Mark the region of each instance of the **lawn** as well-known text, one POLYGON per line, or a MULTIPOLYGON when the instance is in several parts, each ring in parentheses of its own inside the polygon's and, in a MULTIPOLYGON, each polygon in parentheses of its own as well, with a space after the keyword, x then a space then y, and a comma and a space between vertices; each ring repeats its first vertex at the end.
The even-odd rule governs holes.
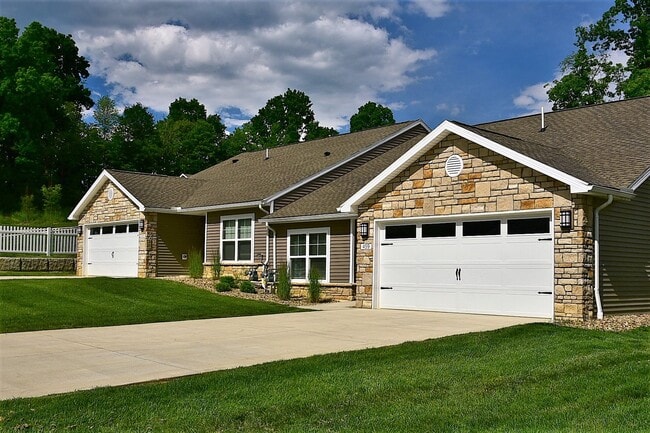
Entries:
POLYGON ((295 311, 299 309, 277 304, 222 296, 172 281, 153 279, 84 278, 80 279, 52 279, 0 280, 0 332, 16 332, 37 330, 105 326, 171 321, 281 313, 295 311))
POLYGON ((351 432, 482 432, 637 432, 650 430, 650 327, 622 333, 612 333, 561 327, 549 324, 532 324, 483 333, 469 334, 384 348, 320 356, 218 372, 155 383, 91 390, 49 397, 0 401, 0 431, 146 432, 310 431, 351 432))

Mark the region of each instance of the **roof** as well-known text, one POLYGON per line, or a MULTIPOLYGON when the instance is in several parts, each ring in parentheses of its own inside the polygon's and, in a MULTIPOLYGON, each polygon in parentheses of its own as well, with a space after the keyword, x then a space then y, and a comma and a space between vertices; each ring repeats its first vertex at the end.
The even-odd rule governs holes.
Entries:
POLYGON ((123 187, 136 197, 141 204, 146 208, 170 208, 179 206, 184 197, 188 197, 202 185, 206 181, 199 179, 132 172, 117 170, 106 170, 123 187))
POLYGON ((650 96, 548 113, 545 117, 545 129, 541 132, 541 115, 535 115, 475 125, 473 130, 477 133, 595 185, 623 190, 630 187, 650 166, 650 96), (515 138, 509 141, 502 136, 515 138))
POLYGON ((186 200, 180 205, 184 208, 194 208, 243 202, 260 201, 327 169, 334 167, 368 148, 403 130, 411 128, 418 122, 405 122, 388 126, 278 147, 269 149, 269 158, 267 159, 265 150, 243 153, 209 168, 190 177, 190 179, 207 181, 201 186, 186 200))
POLYGON ((387 182, 405 169, 427 151, 451 134, 456 134, 570 186, 572 193, 613 193, 623 196, 629 196, 631 192, 650 176, 650 97, 645 97, 549 113, 545 115, 543 131, 541 115, 534 115, 471 126, 458 122, 445 121, 348 199, 337 209, 341 212, 353 212, 356 206, 382 187, 387 182))

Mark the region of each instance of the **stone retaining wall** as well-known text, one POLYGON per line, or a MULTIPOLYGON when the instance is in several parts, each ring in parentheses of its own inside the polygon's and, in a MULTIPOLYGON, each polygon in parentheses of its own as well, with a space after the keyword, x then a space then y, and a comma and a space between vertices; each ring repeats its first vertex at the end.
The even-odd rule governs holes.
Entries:
POLYGON ((40 258, 0 257, 0 271, 8 271, 17 272, 26 271, 49 272, 71 272, 75 271, 76 265, 76 260, 73 258, 40 258))

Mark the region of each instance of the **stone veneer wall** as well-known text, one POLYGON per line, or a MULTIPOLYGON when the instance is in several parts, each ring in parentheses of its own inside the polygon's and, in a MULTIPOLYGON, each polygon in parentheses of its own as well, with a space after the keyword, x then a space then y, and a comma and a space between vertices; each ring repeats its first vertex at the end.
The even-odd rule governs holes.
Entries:
MULTIPOLYGON (((156 249, 157 239, 156 232, 157 214, 141 213, 134 204, 114 185, 110 181, 106 183, 95 196, 91 204, 81 215, 78 224, 83 225, 106 224, 121 221, 134 221, 145 220, 145 229, 139 236, 138 277, 156 277, 156 249), (113 199, 109 201, 107 191, 111 186, 114 191, 113 199)), ((84 269, 84 236, 77 236, 77 275, 83 275, 84 269)))
POLYGON ((571 194, 568 186, 458 136, 451 135, 427 153, 409 168, 390 181, 379 191, 359 206, 358 224, 365 222, 369 223, 370 231, 368 239, 363 239, 357 234, 356 268, 357 274, 356 306, 368 308, 372 307, 373 261, 374 250, 360 249, 363 243, 374 245, 374 220, 378 219, 479 214, 489 212, 506 212, 545 209, 553 209, 555 225, 554 253, 555 265, 555 304, 554 308, 555 318, 585 319, 593 316, 593 265, 592 204, 590 198, 571 194), (451 154, 458 154, 463 159, 464 169, 458 177, 452 178, 445 173, 445 162, 451 154), (559 209, 571 209, 574 217, 574 228, 568 232, 559 228, 559 209))

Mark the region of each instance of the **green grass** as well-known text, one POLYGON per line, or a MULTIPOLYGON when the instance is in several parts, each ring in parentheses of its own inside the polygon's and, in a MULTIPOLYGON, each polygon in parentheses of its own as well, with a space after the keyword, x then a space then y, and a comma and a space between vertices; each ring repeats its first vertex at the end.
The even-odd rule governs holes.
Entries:
POLYGON ((268 314, 299 311, 299 309, 276 304, 221 296, 209 292, 172 281, 149 279, 84 278, 80 279, 52 279, 0 280, 0 332, 14 332, 53 329, 121 325, 129 324, 268 314))
POLYGON ((328 355, 218 372, 163 382, 93 390, 40 398, 20 399, 0 402, 0 430, 100 432, 225 432, 233 431, 346 432, 642 432, 650 429, 650 327, 619 334, 560 327, 548 324, 533 324, 484 333, 477 333, 377 349, 328 355))

